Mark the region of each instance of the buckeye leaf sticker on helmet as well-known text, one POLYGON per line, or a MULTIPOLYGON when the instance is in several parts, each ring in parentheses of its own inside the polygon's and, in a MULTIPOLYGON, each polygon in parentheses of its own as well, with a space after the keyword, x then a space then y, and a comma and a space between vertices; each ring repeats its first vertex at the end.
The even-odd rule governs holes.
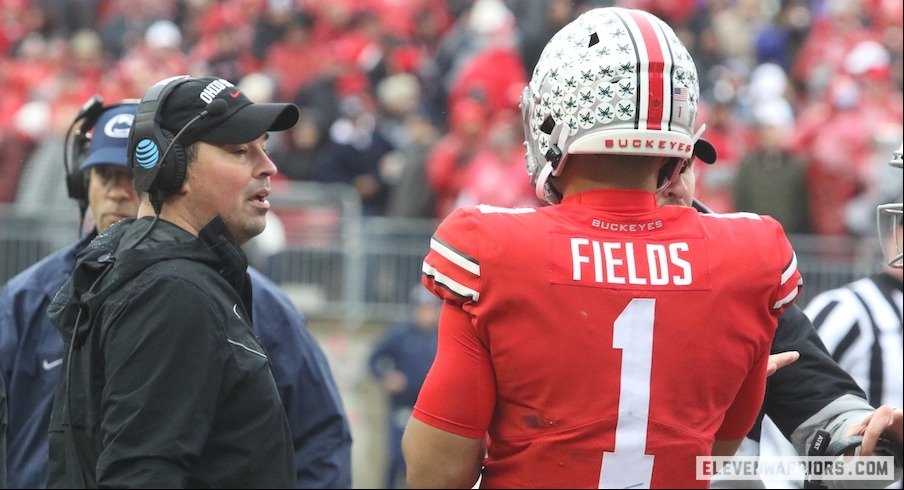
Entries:
POLYGON ((619 8, 609 8, 587 11, 556 34, 543 51, 521 100, 527 151, 527 170, 537 188, 539 197, 555 203, 557 199, 546 186, 546 178, 560 175, 569 154, 579 153, 644 155, 689 158, 693 155, 695 122, 699 92, 696 68, 687 50, 672 29, 658 18, 643 11, 619 8), (553 161, 560 155, 562 162, 553 161))

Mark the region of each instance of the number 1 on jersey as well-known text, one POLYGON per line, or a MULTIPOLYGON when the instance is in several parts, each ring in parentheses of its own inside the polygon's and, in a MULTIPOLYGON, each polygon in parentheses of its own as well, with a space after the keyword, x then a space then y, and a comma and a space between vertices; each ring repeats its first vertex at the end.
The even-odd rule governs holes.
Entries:
POLYGON ((634 298, 625 308, 614 322, 613 347, 622 350, 618 417, 616 425, 614 451, 603 453, 598 488, 647 488, 651 485, 654 456, 645 454, 650 400, 650 387, 655 299, 634 298))

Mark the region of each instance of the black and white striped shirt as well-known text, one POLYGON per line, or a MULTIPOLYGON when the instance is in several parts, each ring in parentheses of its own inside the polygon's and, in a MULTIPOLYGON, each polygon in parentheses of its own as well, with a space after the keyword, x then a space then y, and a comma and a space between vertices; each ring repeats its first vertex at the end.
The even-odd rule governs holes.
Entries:
POLYGON ((902 281, 886 273, 881 273, 861 279, 836 289, 824 292, 813 298, 804 310, 810 319, 833 358, 853 377, 866 393, 870 404, 877 407, 882 404, 890 404, 896 407, 904 405, 901 373, 904 369, 904 346, 902 342, 902 281))

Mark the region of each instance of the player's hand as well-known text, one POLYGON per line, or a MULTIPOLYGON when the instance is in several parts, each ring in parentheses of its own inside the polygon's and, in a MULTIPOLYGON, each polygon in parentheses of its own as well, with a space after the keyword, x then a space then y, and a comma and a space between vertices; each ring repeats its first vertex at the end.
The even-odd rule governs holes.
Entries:
POLYGON ((798 351, 788 351, 780 353, 769 355, 767 370, 767 377, 772 375, 779 369, 792 363, 799 359, 800 355, 798 351))
POLYGON ((889 405, 882 405, 859 423, 849 426, 845 432, 845 436, 862 435, 863 439, 860 451, 860 456, 868 456, 872 454, 881 435, 893 439, 900 445, 904 439, 904 412, 900 409, 895 409, 889 405))

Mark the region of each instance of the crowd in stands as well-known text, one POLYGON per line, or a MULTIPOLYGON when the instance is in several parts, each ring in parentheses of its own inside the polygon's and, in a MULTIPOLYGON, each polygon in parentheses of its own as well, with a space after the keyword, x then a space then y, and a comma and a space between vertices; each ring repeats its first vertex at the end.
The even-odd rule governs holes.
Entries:
POLYGON ((441 219, 457 206, 480 203, 504 206, 539 205, 527 178, 518 101, 523 88, 550 35, 588 8, 613 5, 650 10, 673 26, 698 63, 702 102, 698 121, 707 123, 706 137, 716 146, 720 158, 715 166, 697 165, 699 198, 718 211, 751 211, 775 215, 791 234, 852 235, 873 233, 873 206, 901 193, 901 181, 885 176, 888 158, 902 139, 902 2, 886 0, 547 0, 0 0, 0 205, 20 200, 27 167, 42 159, 59 161, 62 136, 81 104, 97 92, 109 103, 141 96, 152 83, 172 75, 219 76, 237 84, 256 102, 289 101, 301 106, 302 119, 292 131, 273 136, 270 147, 280 171, 277 179, 350 183, 360 195, 366 215, 441 219))

